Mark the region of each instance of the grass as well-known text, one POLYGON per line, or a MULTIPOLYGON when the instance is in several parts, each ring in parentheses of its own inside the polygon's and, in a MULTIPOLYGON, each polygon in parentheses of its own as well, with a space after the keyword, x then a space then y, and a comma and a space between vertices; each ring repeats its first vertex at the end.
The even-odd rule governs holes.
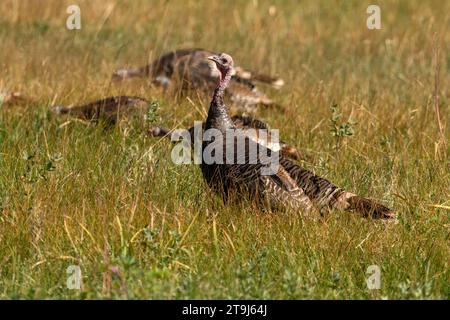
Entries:
POLYGON ((237 1, 233 3, 222 1, 78 1, 81 8, 82 30, 70 31, 65 28, 66 8, 72 1, 5 1, 0 2, 0 42, 1 86, 26 93, 34 101, 21 106, 0 108, 0 298, 83 298, 182 299, 186 298, 329 299, 450 299, 449 271, 449 148, 442 140, 435 112, 436 94, 444 127, 449 124, 449 3, 444 1, 381 1, 382 30, 366 29, 366 3, 359 1, 237 1), (139 129, 117 127, 111 130, 81 122, 54 118, 47 109, 54 102, 70 104, 118 94, 139 95, 160 103, 157 120, 168 126, 186 126, 205 118, 209 98, 197 95, 170 97, 140 79, 119 85, 109 82, 113 69, 125 65, 141 65, 169 49, 196 46, 230 53, 240 65, 281 75, 288 84, 280 91, 266 89, 278 102, 288 107, 284 114, 260 109, 258 115, 280 130, 282 138, 315 156, 306 166, 342 187, 387 203, 399 213, 398 224, 386 224, 336 212, 323 222, 302 221, 300 212, 263 213, 243 204, 226 205, 207 190, 197 166, 176 166, 170 161, 171 143, 145 136, 139 129), (69 290, 66 285, 69 265, 79 265, 82 273, 82 290, 69 290), (381 268, 381 290, 368 290, 366 269, 373 264, 381 268), (436 57, 440 66, 439 86, 435 88, 436 57), (440 47, 440 55, 435 54, 436 42, 440 47))

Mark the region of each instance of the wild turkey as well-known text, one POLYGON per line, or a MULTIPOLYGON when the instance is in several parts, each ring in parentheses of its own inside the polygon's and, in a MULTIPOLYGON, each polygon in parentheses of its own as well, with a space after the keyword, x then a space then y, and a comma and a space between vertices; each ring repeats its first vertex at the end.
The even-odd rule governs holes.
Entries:
MULTIPOLYGON (((210 51, 202 49, 195 48, 193 49, 181 49, 169 52, 163 55, 148 65, 137 69, 130 69, 124 68, 116 70, 113 75, 113 79, 123 79, 135 77, 150 77, 155 85, 166 88, 199 89, 205 93, 207 93, 213 90, 219 78, 219 71, 206 58, 214 53, 210 51)), ((255 106, 259 105, 272 106, 280 106, 275 103, 257 88, 254 82, 259 82, 268 84, 278 89, 285 84, 282 79, 259 73, 247 70, 241 67, 236 67, 226 91, 227 95, 233 103, 253 112, 255 106)))
MULTIPOLYGON (((281 141, 278 143, 272 143, 274 142, 271 138, 269 131, 267 135, 257 134, 260 129, 267 130, 269 129, 268 125, 264 122, 258 119, 249 116, 233 115, 231 118, 236 128, 242 130, 244 134, 254 141, 258 142, 274 151, 278 151, 285 157, 296 160, 306 159, 307 157, 293 146, 281 141)), ((171 138, 170 134, 172 130, 161 126, 155 126, 149 129, 150 136, 161 137, 165 136, 171 138)), ((188 130, 191 138, 191 145, 193 148, 194 142, 194 127, 190 127, 188 130)), ((204 130, 205 123, 201 124, 204 130)))
POLYGON ((244 136, 245 146, 244 152, 237 153, 235 146, 236 138, 233 142, 234 163, 230 163, 226 155, 230 142, 226 140, 228 130, 234 131, 236 128, 223 101, 224 92, 231 79, 233 64, 231 56, 223 53, 219 55, 214 55, 208 58, 215 62, 220 72, 220 79, 213 96, 205 125, 205 132, 212 129, 218 130, 221 134, 210 141, 204 138, 202 148, 203 160, 201 166, 203 175, 207 183, 214 191, 218 192, 226 199, 232 194, 244 195, 261 203, 265 203, 272 207, 284 206, 299 209, 306 214, 316 211, 323 212, 329 209, 336 209, 348 211, 356 211, 366 217, 389 218, 395 217, 393 211, 383 205, 340 189, 327 180, 317 176, 288 159, 259 144, 244 136), (262 171, 268 167, 259 155, 256 162, 250 162, 252 156, 249 152, 253 150, 257 150, 279 160, 276 169, 269 174, 262 171), (220 155, 220 147, 223 152, 219 162, 208 159, 207 155, 210 151, 213 156, 220 155))
POLYGON ((121 119, 135 116, 139 116, 143 119, 145 119, 150 103, 149 101, 143 98, 135 96, 112 96, 82 105, 70 107, 59 105, 54 105, 51 109, 55 114, 62 115, 68 115, 94 122, 101 120, 105 122, 105 124, 115 124, 121 119))

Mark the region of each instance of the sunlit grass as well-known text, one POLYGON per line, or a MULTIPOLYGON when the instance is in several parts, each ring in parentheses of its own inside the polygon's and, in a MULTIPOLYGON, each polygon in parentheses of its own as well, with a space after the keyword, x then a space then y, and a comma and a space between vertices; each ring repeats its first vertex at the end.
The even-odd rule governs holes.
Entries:
POLYGON ((71 32, 65 28, 66 8, 72 1, 3 0, 0 4, 0 86, 25 93, 33 101, 22 106, 3 106, 0 111, 0 298, 9 298, 327 298, 449 298, 449 150, 440 140, 433 103, 435 71, 433 34, 440 45, 440 109, 444 124, 449 124, 448 90, 449 86, 448 26, 450 9, 446 1, 381 1, 382 29, 371 31, 365 27, 367 4, 359 1, 236 1, 80 1, 83 29, 71 32), (53 117, 47 109, 53 102, 71 104, 119 94, 136 95, 159 101, 158 119, 163 125, 186 127, 204 118, 209 98, 196 95, 173 98, 140 79, 122 84, 110 83, 111 71, 123 65, 143 65, 164 51, 182 47, 199 47, 228 52, 241 65, 282 76, 287 84, 281 91, 266 89, 278 102, 286 106, 286 113, 260 109, 257 115, 281 130, 281 137, 312 155, 313 161, 304 165, 351 191, 383 201, 398 212, 399 224, 384 224, 337 212, 321 222, 302 221, 300 213, 266 214, 244 204, 225 205, 207 189, 197 166, 175 166, 170 159, 171 145, 168 141, 151 138, 138 131, 120 127, 111 129, 53 117), (337 103, 343 124, 353 119, 354 135, 333 136, 331 104, 337 103), (80 265, 83 274, 82 290, 67 290, 67 266, 80 265), (365 273, 369 265, 381 266, 381 290, 367 290, 365 273))

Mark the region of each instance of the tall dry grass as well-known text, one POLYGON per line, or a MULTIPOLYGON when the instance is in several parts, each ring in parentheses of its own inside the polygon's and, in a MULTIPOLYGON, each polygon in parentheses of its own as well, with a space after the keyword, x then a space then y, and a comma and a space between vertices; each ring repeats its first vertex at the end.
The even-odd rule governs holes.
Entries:
POLYGON ((0 44, 1 86, 27 94, 33 101, 23 106, 3 106, 0 111, 0 298, 433 298, 449 298, 448 234, 449 192, 449 149, 439 141, 448 136, 449 40, 449 4, 444 1, 381 1, 382 30, 366 29, 366 3, 359 1, 234 1, 80 1, 83 29, 71 32, 65 28, 66 8, 72 1, 3 0, 0 4, 0 44), (287 84, 281 91, 266 90, 288 109, 283 113, 260 109, 257 115, 281 130, 281 137, 313 155, 314 161, 304 165, 349 190, 381 200, 398 210, 399 224, 388 225, 337 212, 321 223, 302 221, 300 213, 263 214, 244 204, 225 205, 208 191, 196 166, 176 166, 170 162, 171 145, 164 140, 152 139, 135 130, 120 128, 109 130, 80 122, 55 119, 47 110, 53 102, 68 104, 119 94, 138 95, 160 102, 159 121, 168 126, 187 126, 205 117, 209 98, 194 94, 172 98, 141 80, 118 85, 110 81, 111 72, 119 66, 145 64, 163 52, 180 47, 201 47, 230 53, 240 65, 283 76, 287 84), (331 103, 337 102, 342 122, 355 119, 354 136, 335 138, 330 131, 331 103), (68 265, 80 265, 82 273, 82 290, 69 290, 66 286, 68 265), (369 265, 381 266, 381 290, 367 290, 365 273, 369 265), (435 86, 436 64, 440 65, 439 82, 435 86), (435 58, 436 44, 441 54, 435 58))

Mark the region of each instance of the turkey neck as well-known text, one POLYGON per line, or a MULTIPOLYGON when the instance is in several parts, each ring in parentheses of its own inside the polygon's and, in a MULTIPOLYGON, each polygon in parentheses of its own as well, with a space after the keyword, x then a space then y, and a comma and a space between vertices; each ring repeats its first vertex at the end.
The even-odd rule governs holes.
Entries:
POLYGON ((223 100, 224 96, 224 92, 230 81, 232 71, 230 67, 226 72, 220 72, 220 79, 213 96, 208 113, 208 116, 206 122, 205 129, 215 128, 220 130, 224 132, 227 128, 228 129, 234 128, 234 125, 228 113, 227 106, 225 105, 223 100))

